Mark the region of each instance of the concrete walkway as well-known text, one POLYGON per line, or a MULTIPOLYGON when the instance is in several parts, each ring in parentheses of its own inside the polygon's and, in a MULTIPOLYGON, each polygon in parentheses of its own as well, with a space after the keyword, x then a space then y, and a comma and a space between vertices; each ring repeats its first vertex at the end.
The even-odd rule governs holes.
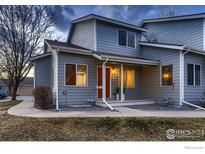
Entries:
POLYGON ((126 107, 114 107, 119 111, 112 112, 109 110, 102 108, 97 107, 85 108, 70 108, 66 110, 57 111, 51 110, 38 110, 33 107, 33 104, 32 97, 26 97, 24 101, 21 103, 13 107, 8 110, 8 114, 15 115, 15 116, 34 117, 196 117, 205 118, 205 111, 200 111, 202 110, 196 111, 144 111, 137 109, 133 109, 126 107))

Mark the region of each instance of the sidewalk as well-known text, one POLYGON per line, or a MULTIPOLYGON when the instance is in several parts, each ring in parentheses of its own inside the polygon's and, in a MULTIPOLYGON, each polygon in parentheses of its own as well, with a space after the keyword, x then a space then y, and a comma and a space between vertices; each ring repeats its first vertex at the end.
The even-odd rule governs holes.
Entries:
POLYGON ((34 108, 33 105, 32 98, 28 98, 19 104, 11 108, 7 111, 8 113, 9 114, 17 116, 34 117, 194 117, 205 118, 205 111, 199 110, 201 111, 144 111, 137 109, 132 109, 128 107, 115 107, 116 111, 117 109, 119 111, 111 112, 110 110, 98 107, 77 108, 70 108, 63 110, 59 111, 51 110, 39 110, 34 108))

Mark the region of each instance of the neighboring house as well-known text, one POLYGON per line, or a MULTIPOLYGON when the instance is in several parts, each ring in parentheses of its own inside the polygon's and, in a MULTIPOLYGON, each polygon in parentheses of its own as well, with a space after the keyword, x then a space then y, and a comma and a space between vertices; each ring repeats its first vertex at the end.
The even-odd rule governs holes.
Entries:
MULTIPOLYGON (((17 95, 22 96, 32 96, 33 89, 34 83, 34 79, 32 77, 28 77, 26 78, 25 78, 23 82, 19 85, 19 87, 17 91, 17 95)), ((8 92, 8 88, 6 84, 1 80, 0 81, 0 91, 8 92)))
POLYGON ((103 17, 95 15, 89 15, 72 21, 67 41, 63 42, 49 40, 45 40, 44 54, 33 57, 35 71, 34 86, 51 86, 52 88, 56 109, 72 105, 84 105, 93 100, 97 101, 101 100, 105 103, 109 105, 109 101, 118 100, 123 103, 126 100, 152 100, 156 102, 166 103, 167 102, 181 106, 183 102, 198 103, 204 98, 205 84, 205 18, 205 14, 192 15, 155 19, 145 20, 138 26, 133 25, 103 17))

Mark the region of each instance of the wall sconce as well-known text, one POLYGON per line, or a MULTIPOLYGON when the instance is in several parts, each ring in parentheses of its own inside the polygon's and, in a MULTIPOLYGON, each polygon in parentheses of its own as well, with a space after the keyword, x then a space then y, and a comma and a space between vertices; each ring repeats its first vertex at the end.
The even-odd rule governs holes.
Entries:
POLYGON ((164 73, 163 76, 164 79, 168 79, 172 76, 168 73, 164 73))
POLYGON ((113 78, 116 78, 118 74, 117 68, 112 68, 111 74, 113 78))

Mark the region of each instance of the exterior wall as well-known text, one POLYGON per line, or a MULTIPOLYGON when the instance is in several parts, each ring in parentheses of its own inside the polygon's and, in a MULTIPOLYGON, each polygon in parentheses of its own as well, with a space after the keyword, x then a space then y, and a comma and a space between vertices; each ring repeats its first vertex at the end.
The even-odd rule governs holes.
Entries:
POLYGON ((94 50, 94 20, 88 20, 90 21, 86 21, 78 23, 77 23, 74 29, 73 34, 71 39, 71 43, 88 49, 93 50, 94 50))
POLYGON ((97 97, 97 91, 96 87, 97 83, 97 63, 96 59, 89 56, 80 55, 74 54, 69 54, 64 52, 60 52, 59 55, 59 75, 58 79, 59 85, 59 106, 79 105, 86 104, 88 99, 96 99, 97 97), (87 64, 88 65, 87 70, 88 68, 88 86, 86 87, 66 86, 65 83, 65 63, 83 64, 87 64), (63 95, 64 90, 65 91, 67 92, 67 95, 63 95))
POLYGON ((35 75, 35 86, 50 86, 51 84, 51 56, 49 56, 35 60, 35 71, 34 69, 35 73, 34 71, 35 75))
POLYGON ((192 54, 191 55, 190 53, 185 55, 184 70, 184 82, 185 88, 184 86, 185 97, 185 101, 195 103, 199 103, 201 99, 205 97, 205 57, 200 55, 192 54), (199 86, 191 86, 187 84, 187 64, 190 63, 201 65, 201 85, 199 86))
POLYGON ((125 28, 119 26, 115 26, 110 24, 106 24, 99 21, 97 21, 96 25, 96 29, 97 47, 97 51, 102 52, 110 53, 115 54, 129 56, 134 56, 132 57, 140 56, 139 45, 140 44, 138 44, 141 39, 141 32, 139 31, 135 31, 125 28), (118 29, 121 29, 136 32, 136 48, 132 48, 121 46, 118 45, 118 29))
POLYGON ((160 60, 161 66, 166 65, 173 64, 173 78, 174 86, 161 86, 161 78, 160 71, 161 67, 160 66, 156 67, 146 67, 144 66, 142 70, 142 94, 144 99, 149 99, 154 100, 157 102, 163 102, 163 99, 171 97, 172 101, 174 101, 174 103, 178 105, 179 101, 179 58, 180 52, 167 49, 158 48, 150 47, 142 47, 143 57, 155 60, 160 60))
POLYGON ((146 23, 143 27, 149 29, 148 35, 147 35, 149 40, 152 41, 156 39, 159 43, 181 44, 184 45, 192 47, 192 48, 203 49, 203 19, 194 19, 190 20, 172 21, 167 22, 146 23))

